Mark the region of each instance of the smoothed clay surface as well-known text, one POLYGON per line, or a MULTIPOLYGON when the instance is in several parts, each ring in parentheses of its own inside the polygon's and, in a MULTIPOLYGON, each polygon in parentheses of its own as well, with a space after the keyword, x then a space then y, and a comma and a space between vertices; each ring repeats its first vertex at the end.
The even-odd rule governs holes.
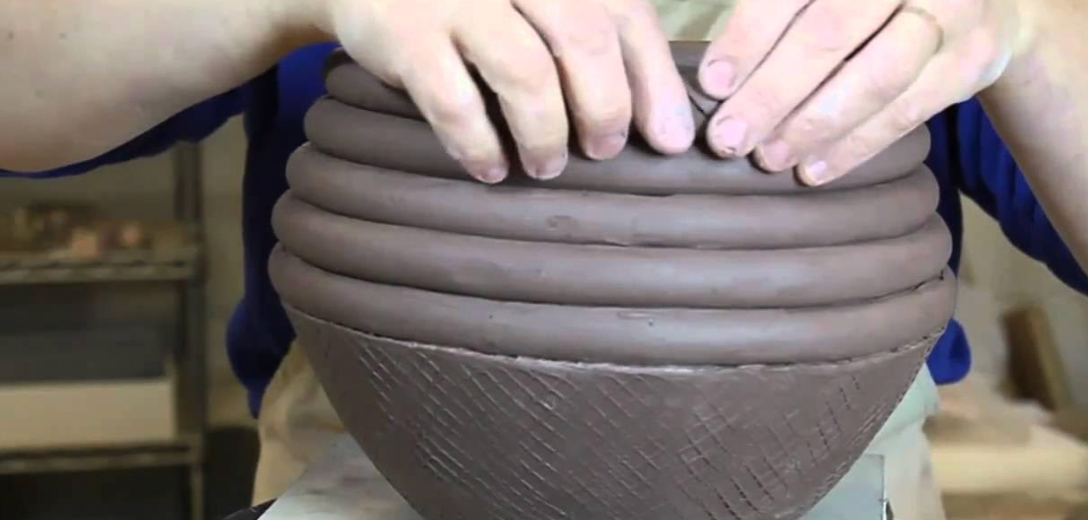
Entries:
POLYGON ((937 335, 925 337, 891 352, 833 364, 800 364, 787 367, 635 367, 556 362, 482 354, 466 350, 409 343, 355 331, 288 308, 320 379, 336 390, 328 395, 349 429, 387 479, 422 516, 430 520, 792 520, 802 515, 827 492, 874 436, 910 384, 937 335))
MULTIPOLYGON (((661 156, 634 139, 614 161, 591 161, 572 150, 570 165, 558 179, 539 183, 517 172, 498 186, 472 181, 442 147, 411 101, 337 53, 325 71, 330 96, 316 103, 305 119, 310 143, 295 152, 288 166, 289 191, 276 206, 273 222, 280 243, 270 260, 270 274, 329 398, 351 433, 397 490, 428 520, 788 520, 798 518, 836 482, 872 439, 905 392, 954 309, 955 279, 946 266, 952 248, 948 230, 935 212, 939 194, 933 175, 921 165, 929 149, 925 128, 912 133, 846 177, 821 188, 804 187, 788 174, 767 175, 744 160, 722 161, 699 147, 678 156, 661 156)), ((690 83, 704 45, 687 43, 672 47, 682 74, 690 83)), ((717 104, 689 84, 693 115, 701 125, 717 104)))

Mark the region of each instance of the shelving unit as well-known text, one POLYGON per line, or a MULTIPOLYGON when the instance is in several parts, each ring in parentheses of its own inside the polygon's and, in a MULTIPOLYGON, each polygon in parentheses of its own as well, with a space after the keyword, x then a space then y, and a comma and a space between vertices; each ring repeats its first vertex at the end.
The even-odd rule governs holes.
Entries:
POLYGON ((54 258, 30 255, 0 256, 0 286, 6 285, 92 283, 186 281, 196 276, 200 250, 192 243, 168 256, 156 256, 126 253, 107 253, 101 257, 90 260, 67 258, 54 258))
POLYGON ((78 284, 157 283, 171 284, 177 291, 175 347, 168 354, 163 378, 169 382, 174 394, 176 431, 172 439, 110 443, 104 445, 19 449, 0 451, 0 475, 88 471, 156 467, 184 467, 188 473, 189 517, 193 520, 203 520, 205 507, 204 490, 204 466, 206 415, 204 260, 201 153, 198 145, 178 145, 172 152, 174 218, 189 229, 188 239, 184 245, 165 252, 109 254, 90 260, 27 255, 0 255, 0 286, 39 284, 78 284))
POLYGON ((175 444, 135 446, 76 450, 60 450, 45 452, 19 452, 0 454, 0 475, 8 475, 47 472, 66 472, 155 467, 186 466, 200 463, 199 454, 188 442, 182 441, 175 444))

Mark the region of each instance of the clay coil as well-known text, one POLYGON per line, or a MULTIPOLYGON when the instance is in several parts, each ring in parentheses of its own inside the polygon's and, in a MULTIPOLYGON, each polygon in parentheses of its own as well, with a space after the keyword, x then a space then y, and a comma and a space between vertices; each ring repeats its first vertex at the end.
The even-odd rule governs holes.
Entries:
POLYGON ((505 301, 597 306, 703 308, 793 308, 876 298, 918 286, 941 270, 952 250, 946 225, 935 215, 921 228, 903 236, 840 246, 782 250, 703 250, 672 248, 645 248, 529 242, 464 235, 378 223, 335 215, 288 196, 279 201, 272 219, 276 234, 287 249, 316 267, 365 281, 505 301))
MULTIPOLYGON (((605 161, 594 161, 572 155, 563 175, 547 181, 535 181, 523 176, 514 176, 510 184, 544 186, 548 188, 656 195, 693 194, 716 194, 749 195, 783 193, 805 193, 877 184, 905 176, 913 172, 927 155, 929 147, 928 131, 922 126, 842 179, 820 188, 803 187, 791 175, 768 175, 743 160, 722 160, 709 157, 697 148, 676 156, 663 156, 640 146, 628 146, 616 158, 605 161)), ((422 175, 455 179, 468 179, 467 173, 444 149, 430 126, 425 122, 359 109, 330 98, 324 98, 315 103, 307 113, 305 121, 306 134, 313 146, 329 155, 357 163, 422 175)))
POLYGON ((923 167, 905 177, 869 187, 811 193, 803 196, 779 195, 691 195, 651 196, 529 187, 487 186, 480 183, 415 175, 337 159, 307 145, 293 154, 286 174, 294 197, 334 213, 363 220, 465 234, 526 241, 657 247, 681 247, 701 249, 768 249, 828 246, 904 235, 919 228, 933 215, 940 194, 933 175, 923 167))
POLYGON ((947 271, 909 291, 862 303, 791 309, 699 309, 603 307, 506 302, 375 283, 334 274, 313 266, 280 247, 273 253, 269 268, 277 290, 287 302, 307 313, 380 336, 467 349, 480 352, 545 359, 630 364, 727 365, 830 362, 891 351, 945 327, 952 311, 955 278, 947 271))

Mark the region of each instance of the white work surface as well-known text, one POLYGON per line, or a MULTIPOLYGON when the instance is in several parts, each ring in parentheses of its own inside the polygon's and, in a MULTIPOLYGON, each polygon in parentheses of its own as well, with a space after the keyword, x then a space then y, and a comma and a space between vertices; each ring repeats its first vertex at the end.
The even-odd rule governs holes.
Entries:
MULTIPOLYGON (((351 438, 345 435, 335 440, 322 458, 312 465, 300 479, 261 516, 260 520, 422 520, 387 482, 377 474, 370 462, 351 438)), ((873 487, 873 482, 883 482, 883 460, 880 456, 865 455, 823 501, 801 520, 887 520, 884 491, 873 487)))

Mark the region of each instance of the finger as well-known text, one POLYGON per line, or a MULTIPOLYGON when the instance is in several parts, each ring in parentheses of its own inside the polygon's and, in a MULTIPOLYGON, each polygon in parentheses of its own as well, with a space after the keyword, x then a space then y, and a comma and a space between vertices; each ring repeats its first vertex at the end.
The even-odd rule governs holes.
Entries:
POLYGON ((808 99, 773 132, 771 139, 756 148, 755 158, 761 167, 770 171, 783 171, 796 165, 799 158, 830 145, 889 105, 912 85, 935 54, 942 35, 930 23, 909 13, 898 13, 887 26, 808 99))
POLYGON ((825 184, 843 176, 891 145, 949 106, 970 96, 975 80, 963 74, 962 65, 951 53, 941 52, 923 71, 916 82, 886 107, 830 147, 805 158, 795 171, 802 182, 812 185, 825 184))
POLYGON ((632 92, 634 116, 638 131, 652 147, 662 153, 670 154, 684 152, 692 145, 695 136, 694 123, 687 91, 673 58, 667 37, 658 18, 654 5, 644 0, 615 0, 607 3, 617 26, 626 66, 627 79, 632 92))
POLYGON ((740 0, 726 24, 721 34, 709 44, 699 70, 700 86, 705 93, 718 99, 724 99, 732 94, 770 53, 794 19, 813 0, 782 0, 771 3, 761 0, 740 0))
POLYGON ((724 156, 745 156, 824 82, 852 53, 881 28, 896 9, 897 0, 815 0, 798 18, 775 48, 737 91, 724 102, 710 122, 708 140, 712 149, 724 156))
POLYGON ((516 7, 543 38, 558 64, 564 90, 581 146, 588 157, 595 159, 606 159, 616 156, 626 144, 632 116, 631 94, 627 84, 618 33, 608 13, 599 2, 576 2, 569 0, 515 0, 516 7))
POLYGON ((419 50, 404 58, 415 66, 406 68, 399 73, 399 80, 443 143, 448 153, 462 164, 473 177, 486 183, 497 183, 508 175, 509 164, 502 147, 498 132, 487 116, 483 98, 452 42, 443 41, 412 46, 419 50))
POLYGON ((466 17, 454 32, 454 37, 465 59, 476 66, 485 83, 497 94, 503 115, 516 142, 522 165, 528 175, 538 179, 548 179, 559 175, 567 164, 569 126, 558 74, 553 59, 542 39, 523 17, 508 4, 502 4, 508 12, 495 16, 466 17))

